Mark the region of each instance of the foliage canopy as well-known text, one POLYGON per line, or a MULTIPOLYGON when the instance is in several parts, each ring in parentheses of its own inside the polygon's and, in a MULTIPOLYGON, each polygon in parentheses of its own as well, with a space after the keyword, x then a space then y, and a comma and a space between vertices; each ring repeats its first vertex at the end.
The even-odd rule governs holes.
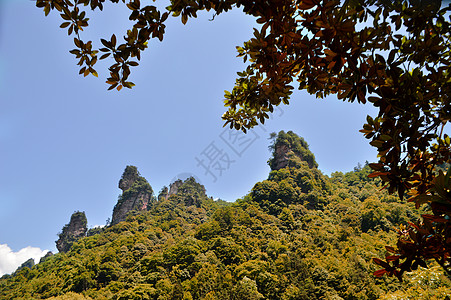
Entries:
MULTIPOLYGON (((303 160, 302 163, 271 171, 266 181, 256 183, 249 194, 233 203, 215 201, 206 195, 204 187, 190 178, 181 183, 177 192, 160 198, 145 210, 129 214, 127 219, 76 241, 67 253, 58 253, 33 266, 28 266, 0 279, 0 299, 102 299, 124 300, 165 299, 272 299, 276 300, 301 299, 427 299, 441 300, 451 293, 451 283, 437 264, 431 264, 429 270, 419 269, 415 274, 406 274, 403 286, 394 278, 377 278, 370 274, 378 267, 370 262, 373 255, 383 255, 382 245, 393 242, 392 227, 397 224, 406 225, 420 216, 413 203, 401 205, 394 196, 381 189, 381 180, 366 177, 371 172, 368 164, 347 173, 336 172, 329 178, 303 160)), ((291 133, 293 144, 300 143, 300 138, 291 133)))

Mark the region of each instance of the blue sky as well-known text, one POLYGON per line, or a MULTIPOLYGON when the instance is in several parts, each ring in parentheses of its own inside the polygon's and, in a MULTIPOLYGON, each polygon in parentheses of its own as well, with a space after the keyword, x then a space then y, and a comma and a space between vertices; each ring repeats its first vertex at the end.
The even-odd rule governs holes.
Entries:
MULTIPOLYGON (((99 78, 79 76, 74 56, 67 52, 73 48, 73 38, 67 36, 67 31, 59 28, 60 18, 53 12, 48 17, 29 0, 0 0, 0 244, 7 244, 12 253, 29 246, 55 251, 56 236, 75 210, 86 211, 89 226, 104 224, 110 216, 120 191, 117 184, 126 165, 136 165, 141 174, 149 181, 156 193, 179 174, 194 174, 205 186, 209 195, 232 202, 247 193, 255 183, 268 177, 269 168, 266 163, 270 155, 267 149, 269 132, 293 130, 308 142, 322 171, 326 174, 336 171, 349 171, 360 162, 376 161, 376 153, 359 132, 368 114, 375 115, 374 107, 344 103, 335 98, 319 99, 300 91, 294 93, 290 105, 281 107, 266 124, 255 129, 246 136, 235 136, 222 127, 223 99, 224 90, 232 90, 237 72, 245 69, 242 60, 236 57, 236 48, 251 37, 255 20, 237 11, 218 16, 210 23, 211 14, 207 13, 189 21, 184 27, 177 18, 168 22, 164 42, 151 42, 138 67, 133 70, 131 79, 137 86, 131 90, 106 91, 107 63, 98 64, 99 78), (208 173, 197 163, 212 151, 219 151, 223 170, 208 173)), ((94 45, 99 45, 99 37, 122 36, 128 27, 127 8, 108 5, 101 15, 93 16, 92 25, 83 35, 86 39, 94 39, 94 45)))

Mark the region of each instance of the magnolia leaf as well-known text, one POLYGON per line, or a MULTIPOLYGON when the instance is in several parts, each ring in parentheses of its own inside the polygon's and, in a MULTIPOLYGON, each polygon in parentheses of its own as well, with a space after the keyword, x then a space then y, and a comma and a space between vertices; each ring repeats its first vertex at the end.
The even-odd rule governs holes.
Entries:
POLYGON ((374 173, 370 173, 367 177, 372 178, 383 176, 389 175, 391 173, 389 172, 372 172, 374 173))
POLYGON ((388 273, 388 271, 384 269, 382 269, 375 271, 373 274, 374 276, 379 277, 383 276, 383 275, 388 273))

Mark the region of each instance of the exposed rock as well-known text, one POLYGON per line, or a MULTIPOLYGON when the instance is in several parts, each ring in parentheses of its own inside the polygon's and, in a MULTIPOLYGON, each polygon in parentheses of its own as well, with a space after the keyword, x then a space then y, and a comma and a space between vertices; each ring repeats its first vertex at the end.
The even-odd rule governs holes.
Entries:
POLYGON ((119 188, 123 191, 125 191, 131 188, 132 186, 140 176, 136 166, 127 166, 119 182, 119 188))
POLYGON ((73 244, 82 237, 86 236, 87 228, 87 219, 85 213, 77 211, 73 213, 71 217, 70 222, 63 227, 62 232, 58 234, 59 238, 56 242, 56 246, 59 252, 68 252, 73 244))
POLYGON ((54 255, 51 251, 48 251, 45 256, 41 257, 39 263, 41 263, 48 259, 50 257, 54 255))
POLYGON ((30 258, 19 266, 14 273, 16 273, 20 270, 26 268, 32 269, 32 268, 35 264, 34 259, 32 258, 30 258))
POLYGON ((307 162, 309 168, 317 168, 318 164, 316 163, 315 158, 313 154, 309 149, 307 142, 302 138, 297 135, 291 131, 286 133, 281 130, 277 136, 274 135, 274 140, 273 145, 269 148, 273 148, 273 157, 268 162, 272 170, 278 170, 287 167, 299 167, 302 162, 307 162))
POLYGON ((165 199, 167 200, 169 196, 169 192, 167 187, 165 186, 164 186, 159 193, 158 198, 159 201, 165 199))
POLYGON ((148 210, 152 200, 153 191, 150 185, 145 178, 141 176, 135 166, 127 166, 119 183, 119 187, 123 192, 114 208, 111 223, 113 225, 125 220, 128 214, 132 211, 139 211, 148 210))
POLYGON ((170 184, 169 195, 168 193, 169 197, 171 195, 177 194, 178 191, 180 187, 181 186, 183 185, 183 181, 179 179, 170 184))
POLYGON ((98 226, 91 228, 87 231, 87 236, 89 236, 87 237, 92 236, 96 234, 99 234, 103 232, 105 227, 101 226, 98 226))
POLYGON ((202 202, 208 199, 206 192, 205 187, 197 182, 194 177, 190 177, 185 180, 186 181, 178 180, 170 185, 169 196, 174 195, 172 198, 179 203, 182 203, 187 206, 193 206, 200 207, 202 202))
POLYGON ((290 151, 292 152, 288 146, 284 144, 276 144, 274 152, 274 157, 272 169, 274 170, 278 170, 284 168, 288 166, 289 158, 288 154, 290 151))

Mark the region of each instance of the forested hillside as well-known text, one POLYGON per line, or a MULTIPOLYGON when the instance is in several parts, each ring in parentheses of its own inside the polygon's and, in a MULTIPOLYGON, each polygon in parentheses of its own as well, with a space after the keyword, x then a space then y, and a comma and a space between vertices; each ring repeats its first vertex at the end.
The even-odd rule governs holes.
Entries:
POLYGON ((385 246, 396 244, 395 227, 417 220, 420 214, 413 204, 400 201, 383 190, 379 180, 368 178, 371 169, 365 164, 348 173, 336 172, 329 176, 322 174, 306 142, 292 132, 281 131, 272 141, 271 171, 267 180, 256 183, 250 193, 233 203, 215 201, 207 195, 204 187, 191 178, 177 184, 177 189, 170 192, 165 189, 147 202, 145 210, 132 210, 125 220, 91 233, 75 242, 68 252, 50 256, 31 268, 25 267, 0 279, 0 299, 247 299, 448 299, 451 294, 451 281, 439 267, 431 265, 428 270, 420 268, 404 277, 404 283, 389 277, 376 278, 372 273, 381 267, 371 262, 373 257, 384 258, 385 246))

